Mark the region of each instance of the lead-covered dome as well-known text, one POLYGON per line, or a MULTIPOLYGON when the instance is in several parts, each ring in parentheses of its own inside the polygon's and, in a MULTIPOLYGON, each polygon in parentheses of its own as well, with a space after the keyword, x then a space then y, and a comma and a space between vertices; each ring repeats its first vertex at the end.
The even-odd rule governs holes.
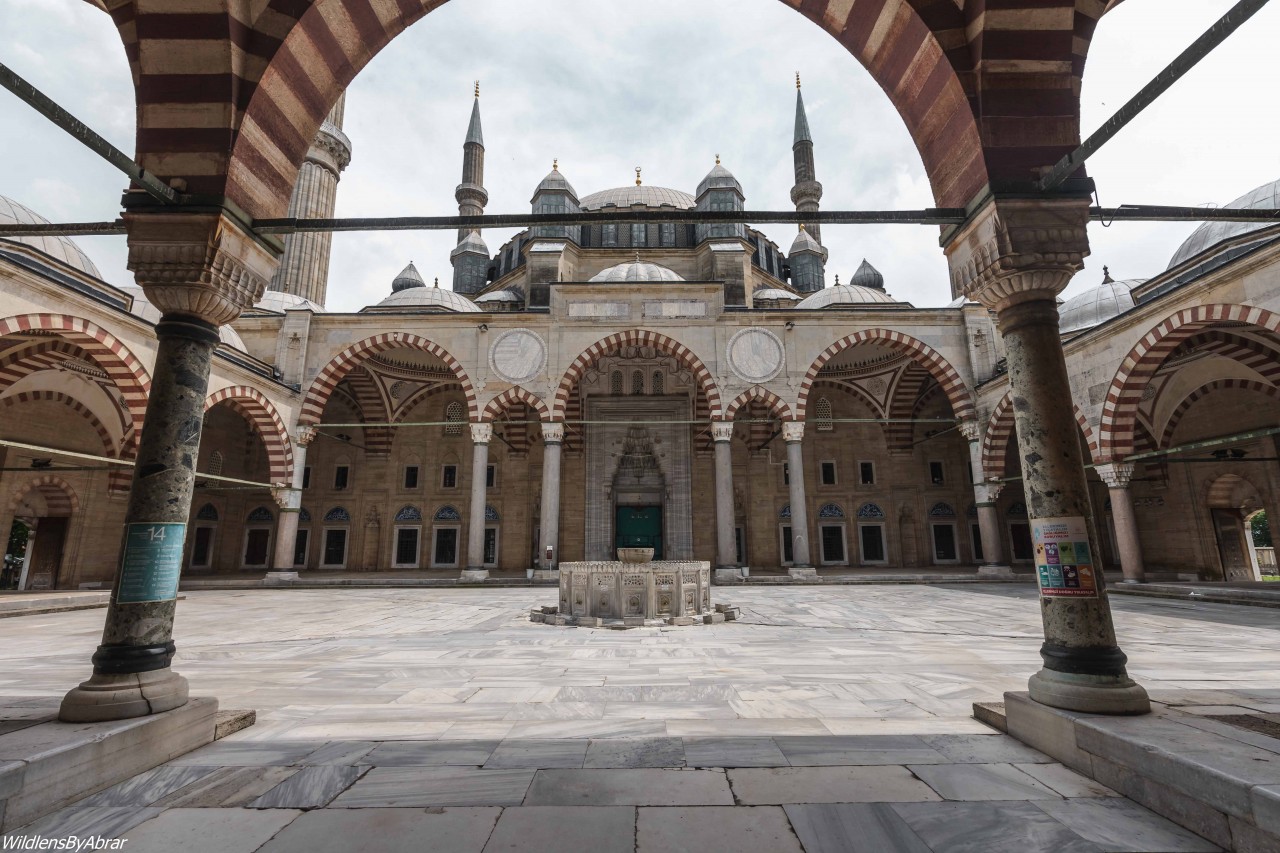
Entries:
POLYGON ((593 283, 626 282, 680 282, 685 280, 671 269, 652 263, 637 260, 616 265, 605 269, 588 280, 593 283))
POLYGON ((433 287, 420 286, 407 288, 394 292, 375 306, 380 309, 425 310, 465 313, 478 313, 482 310, 467 298, 448 289, 442 289, 437 285, 433 287))
POLYGON ((1147 279, 1113 280, 1104 266, 1104 280, 1096 286, 1065 301, 1059 306, 1060 320, 1060 332, 1065 334, 1089 329, 1123 313, 1134 307, 1135 303, 1131 291, 1147 279))
POLYGON ((317 313, 325 313, 324 307, 304 297, 286 292, 274 290, 266 290, 262 298, 252 307, 256 310, 268 311, 276 313, 282 313, 288 310, 297 309, 305 309, 317 313))
MULTIPOLYGON (((1171 269, 1225 241, 1269 227, 1275 223, 1259 222, 1241 222, 1212 221, 1201 224, 1180 247, 1170 260, 1167 268, 1171 269)), ((1226 205, 1226 209, 1280 209, 1280 179, 1256 188, 1226 205)))
MULTIPOLYGON (((79 271, 98 279, 102 278, 97 267, 83 250, 72 240, 64 236, 39 236, 21 237, 9 236, 0 239, 21 243, 30 246, 55 259, 79 271)), ((0 224, 50 224, 50 221, 13 199, 0 195, 0 224)))
POLYGON ((831 307, 898 303, 895 299, 882 290, 848 284, 832 286, 816 292, 804 299, 795 306, 799 309, 821 309, 831 307))
POLYGON ((599 191, 588 195, 580 200, 580 207, 584 210, 596 210, 611 206, 622 208, 629 208, 635 205, 650 207, 669 207, 679 209, 691 209, 695 207, 695 199, 687 193, 674 189, 658 186, 641 185, 613 188, 599 191))

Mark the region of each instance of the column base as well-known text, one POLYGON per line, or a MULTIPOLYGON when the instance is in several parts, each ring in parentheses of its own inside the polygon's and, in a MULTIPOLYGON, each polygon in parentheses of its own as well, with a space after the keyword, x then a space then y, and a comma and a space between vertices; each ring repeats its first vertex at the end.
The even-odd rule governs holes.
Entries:
POLYGON ((60 706, 59 719, 64 722, 101 722, 146 716, 180 707, 188 702, 190 688, 186 679, 169 668, 149 672, 105 675, 96 673, 65 696, 60 706))
POLYGON ((463 582, 476 582, 483 581, 489 578, 489 571, 486 569, 466 569, 461 572, 459 580, 463 582))
POLYGON ((1043 669, 1030 677, 1028 684, 1030 698, 1043 705, 1078 712, 1114 715, 1140 715, 1150 713, 1151 707, 1146 690, 1125 675, 1115 676, 1072 674, 1043 669))

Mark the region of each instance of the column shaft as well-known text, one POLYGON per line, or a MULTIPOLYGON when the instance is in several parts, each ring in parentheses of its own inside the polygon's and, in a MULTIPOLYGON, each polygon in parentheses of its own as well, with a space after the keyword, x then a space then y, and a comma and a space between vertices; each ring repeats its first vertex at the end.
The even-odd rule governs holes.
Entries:
POLYGON ((734 501, 731 444, 732 424, 714 433, 715 491, 715 501, 717 544, 717 568, 734 568, 738 565, 734 520, 734 501))
POLYGON ((808 536, 807 507, 804 480, 804 467, 801 441, 798 439, 786 441, 787 450, 792 539, 793 565, 797 567, 812 567, 808 536))
MULTIPOLYGON (((476 436, 473 428, 473 458, 467 556, 466 571, 471 572, 484 572, 483 550, 485 523, 487 461, 488 457, 488 434, 482 442, 476 436)), ((491 436, 491 426, 488 432, 491 436)))
POLYGON ((977 508, 983 555, 982 566, 1006 568, 1008 564, 1004 551, 1003 533, 997 508, 994 502, 985 503, 979 500, 977 508))
POLYGON ((540 513, 541 529, 539 563, 543 570, 552 571, 559 563, 558 541, 561 477, 560 469, 563 432, 563 424, 543 424, 544 448, 540 513))
POLYGON ((301 491, 304 474, 307 449, 306 445, 295 442, 291 483, 292 489, 284 491, 279 502, 280 508, 272 568, 274 574, 294 572, 294 555, 301 505, 301 491))
POLYGON ((1125 583, 1140 583, 1145 581, 1145 569, 1134 507, 1131 486, 1109 487, 1113 519, 1123 576, 1125 583))

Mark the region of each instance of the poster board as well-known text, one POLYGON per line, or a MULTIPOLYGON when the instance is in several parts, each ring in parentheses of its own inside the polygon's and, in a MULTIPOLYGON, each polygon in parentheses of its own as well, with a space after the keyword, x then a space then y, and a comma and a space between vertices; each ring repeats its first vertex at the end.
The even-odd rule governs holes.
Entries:
POLYGON ((1047 597, 1095 598, 1099 595, 1095 564, 1088 534, 1088 525, 1085 517, 1051 517, 1031 520, 1035 563, 1040 594, 1047 597))
POLYGON ((121 576, 116 600, 120 603, 139 603, 176 600, 181 571, 186 524, 179 522, 141 522, 127 524, 123 558, 121 564, 121 576))

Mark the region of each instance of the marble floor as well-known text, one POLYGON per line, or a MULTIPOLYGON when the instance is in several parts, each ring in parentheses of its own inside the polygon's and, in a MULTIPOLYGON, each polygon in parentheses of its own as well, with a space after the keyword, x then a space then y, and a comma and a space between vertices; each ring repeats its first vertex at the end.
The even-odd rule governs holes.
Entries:
MULTIPOLYGON (((569 846, 608 850, 1000 851, 1191 851, 1217 848, 970 718, 971 703, 1021 689, 1037 666, 1040 629, 1035 590, 1007 584, 951 586, 767 587, 725 589, 719 597, 743 608, 738 623, 617 631, 528 623, 528 608, 554 602, 550 589, 365 589, 192 591, 178 607, 176 668, 190 679, 193 693, 217 696, 224 708, 255 708, 257 725, 60 811, 15 834, 127 837, 129 851, 538 850, 569 846)), ((1117 597, 1115 623, 1132 672, 1159 701, 1280 711, 1280 621, 1272 609, 1117 597)), ((0 620, 0 706, 53 709, 62 692, 85 676, 103 621, 99 610, 0 620)))

